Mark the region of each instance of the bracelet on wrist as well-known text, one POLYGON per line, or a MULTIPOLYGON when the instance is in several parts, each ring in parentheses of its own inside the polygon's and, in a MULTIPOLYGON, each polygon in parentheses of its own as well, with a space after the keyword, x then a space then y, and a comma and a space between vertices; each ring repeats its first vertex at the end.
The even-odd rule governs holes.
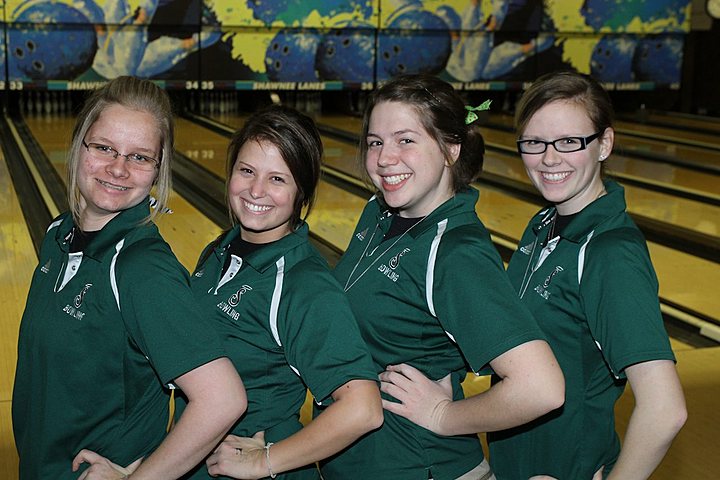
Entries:
POLYGON ((277 475, 273 470, 271 465, 270 458, 270 448, 273 444, 272 442, 268 442, 264 447, 265 451, 265 455, 267 467, 269 475, 270 478, 275 479, 277 475))

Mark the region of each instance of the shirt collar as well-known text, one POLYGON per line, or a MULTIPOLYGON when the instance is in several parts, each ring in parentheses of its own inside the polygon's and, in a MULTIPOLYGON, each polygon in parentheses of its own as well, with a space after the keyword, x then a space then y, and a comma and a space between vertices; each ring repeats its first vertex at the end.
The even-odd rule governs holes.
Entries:
MULTIPOLYGON (((150 198, 146 197, 143 201, 132 207, 121 211, 104 226, 83 252, 83 256, 100 260, 103 255, 116 253, 112 246, 134 229, 140 227, 142 223, 150 213, 150 198)), ((63 251, 69 251, 70 245, 76 226, 71 214, 67 212, 56 233, 56 240, 63 251)))
MULTIPOLYGON (((307 242, 309 231, 308 223, 302 222, 302 224, 291 233, 274 242, 254 252, 243 258, 243 262, 247 263, 259 272, 263 272, 275 263, 280 256, 302 244, 307 242)), ((241 234, 241 225, 237 225, 228 232, 215 250, 215 254, 219 259, 224 256, 230 243, 241 234)))
MULTIPOLYGON (((468 188, 456 193, 449 199, 439 206, 426 217, 420 221, 417 226, 408 231, 408 235, 416 238, 429 229, 434 229, 437 223, 446 218, 470 213, 475 216, 475 206, 479 197, 479 191, 473 187, 468 188)), ((377 198, 379 210, 377 214, 377 221, 384 233, 387 232, 390 227, 394 213, 387 206, 382 198, 378 196, 377 198)))
MULTIPOLYGON (((604 180, 604 185, 607 193, 594 201, 581 210, 560 234, 562 238, 575 242, 582 242, 589 231, 605 221, 626 210, 626 204, 624 196, 624 187, 611 180, 604 180)), ((540 236, 552 224, 552 220, 557 211, 554 206, 541 211, 535 218, 532 228, 536 235, 540 236)))

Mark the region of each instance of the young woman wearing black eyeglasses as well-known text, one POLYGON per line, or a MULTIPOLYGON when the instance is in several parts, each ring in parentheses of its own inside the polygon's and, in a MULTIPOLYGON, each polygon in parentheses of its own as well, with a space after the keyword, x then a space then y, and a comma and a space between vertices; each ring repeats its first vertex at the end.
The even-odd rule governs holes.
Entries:
POLYGON ((509 479, 546 478, 571 479, 647 479, 658 465, 687 417, 685 403, 658 303, 658 284, 643 235, 627 214, 623 187, 602 177, 603 165, 613 149, 612 106, 605 90, 589 76, 564 71, 541 77, 526 91, 516 109, 517 146, 532 183, 550 204, 532 218, 508 267, 509 276, 524 304, 533 312, 561 365, 567 382, 565 406, 521 427, 489 434, 491 461, 498 478, 509 479), (629 381, 636 400, 622 448, 614 426, 614 406, 629 381))

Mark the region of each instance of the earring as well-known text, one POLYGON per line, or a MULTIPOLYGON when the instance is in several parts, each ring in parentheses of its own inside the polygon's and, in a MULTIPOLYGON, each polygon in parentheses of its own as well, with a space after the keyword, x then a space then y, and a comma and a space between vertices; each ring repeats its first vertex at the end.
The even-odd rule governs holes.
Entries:
POLYGON ((606 155, 601 155, 599 156, 599 160, 600 162, 604 161, 606 157, 604 156, 606 155))

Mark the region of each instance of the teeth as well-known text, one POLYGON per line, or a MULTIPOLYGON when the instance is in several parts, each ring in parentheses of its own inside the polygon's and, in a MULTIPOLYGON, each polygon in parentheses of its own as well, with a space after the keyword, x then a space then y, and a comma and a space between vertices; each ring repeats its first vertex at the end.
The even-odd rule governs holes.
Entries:
POLYGON ((542 172, 541 174, 543 178, 544 179, 551 182, 558 182, 563 180, 568 176, 571 174, 568 172, 562 172, 554 173, 542 172))
POLYGON ((125 187, 112 184, 99 180, 97 181, 103 186, 107 188, 113 189, 115 190, 124 191, 128 190, 128 187, 125 187))
POLYGON ((383 181, 388 184, 393 185, 398 184, 411 176, 411 174, 403 174, 399 175, 395 175, 391 176, 383 177, 383 181))
POLYGON ((258 205, 250 203, 246 201, 244 201, 244 207, 253 212, 258 212, 258 213, 267 211, 271 209, 272 207, 270 206, 258 205))

